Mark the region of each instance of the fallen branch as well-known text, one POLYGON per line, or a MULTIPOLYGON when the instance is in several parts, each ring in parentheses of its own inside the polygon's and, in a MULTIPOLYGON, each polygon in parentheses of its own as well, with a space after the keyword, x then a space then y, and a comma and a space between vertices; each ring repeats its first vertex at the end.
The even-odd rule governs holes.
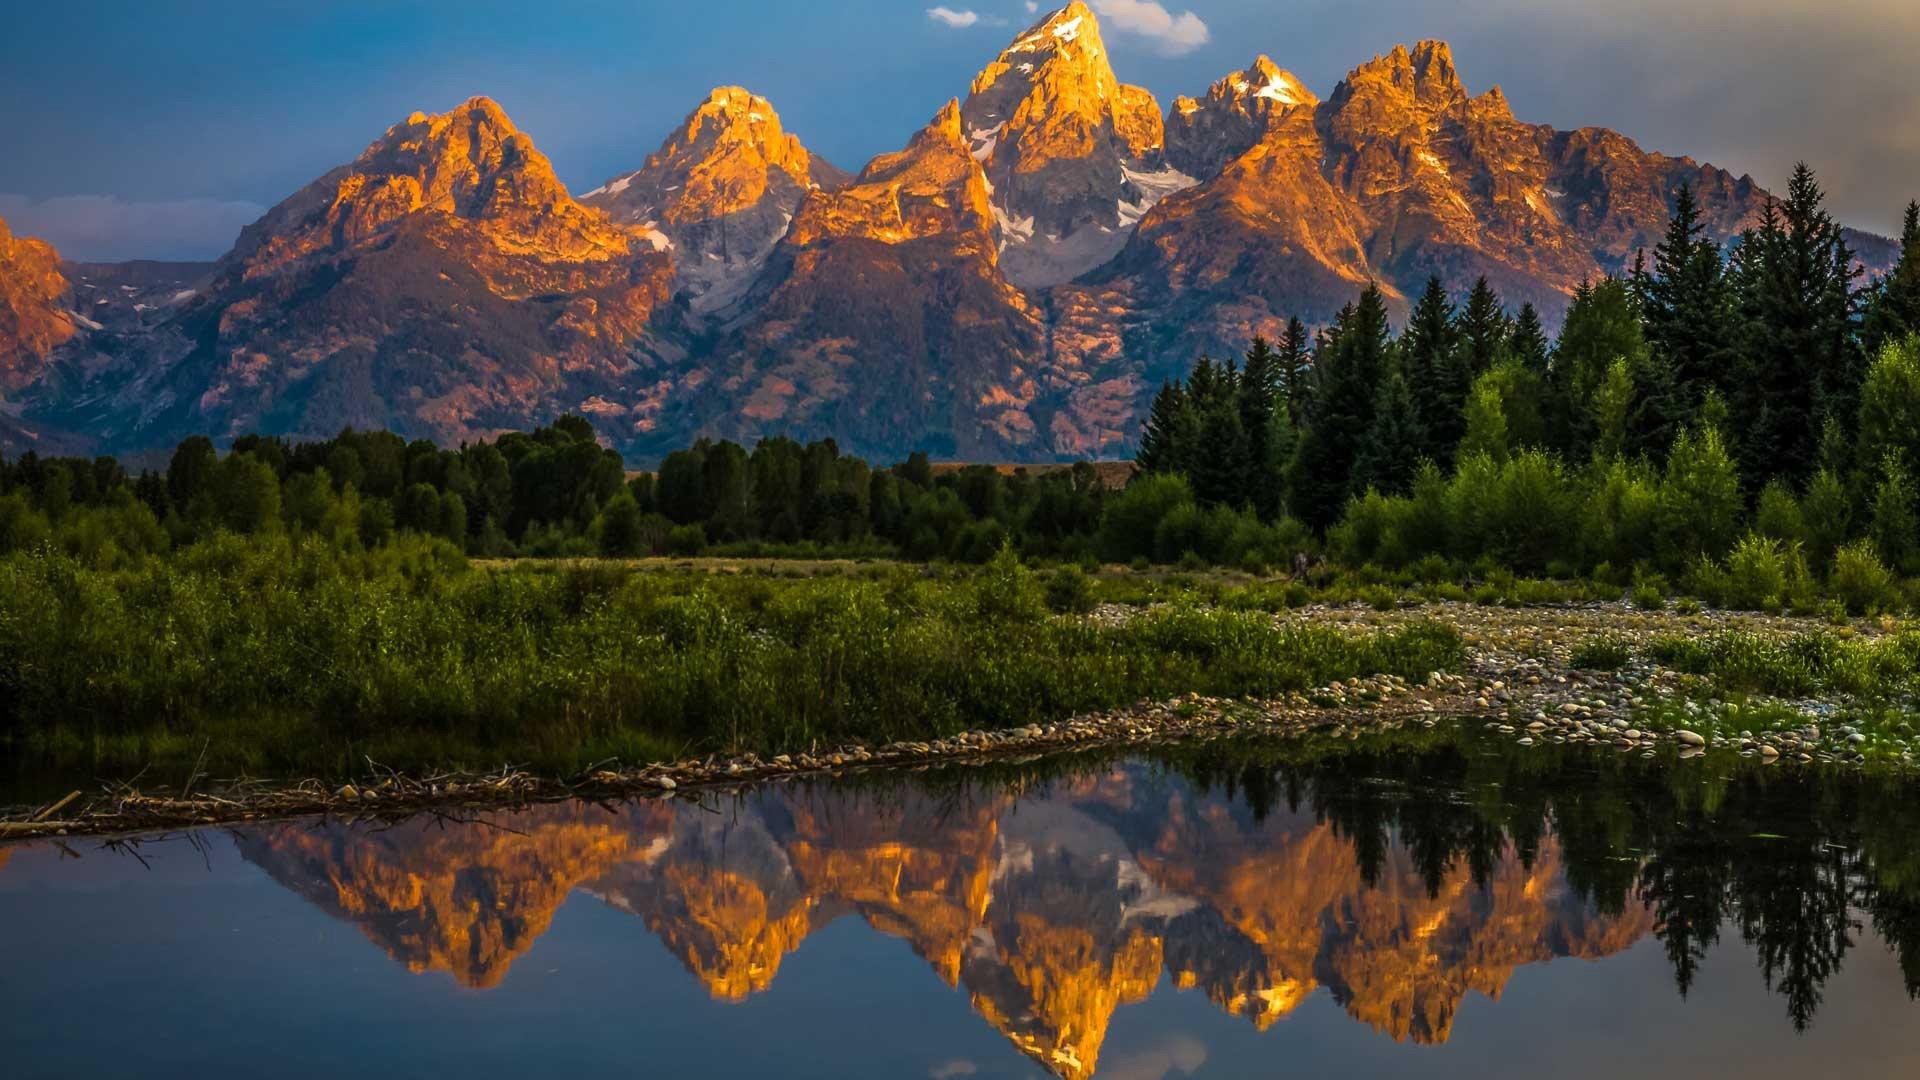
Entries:
POLYGON ((74 790, 55 803, 41 810, 31 818, 29 822, 41 822, 58 812, 80 797, 82 793, 78 790, 74 790))

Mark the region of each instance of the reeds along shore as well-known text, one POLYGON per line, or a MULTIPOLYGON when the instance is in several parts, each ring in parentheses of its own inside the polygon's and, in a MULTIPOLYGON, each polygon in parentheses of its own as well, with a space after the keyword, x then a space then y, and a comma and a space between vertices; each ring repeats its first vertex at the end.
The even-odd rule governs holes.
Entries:
POLYGON ((662 761, 694 751, 774 753, 850 741, 874 744, 1034 723, 1188 692, 1236 697, 1305 689, 1354 676, 1386 673, 1417 680, 1458 665, 1463 651, 1456 631, 1423 623, 1372 632, 1278 623, 1263 612, 1176 603, 1121 622, 1054 613, 1086 606, 1078 571, 1037 574, 1008 554, 977 570, 952 572, 880 563, 830 578, 638 573, 614 566, 474 568, 445 543, 410 540, 362 554, 281 538, 223 538, 121 570, 95 570, 47 549, 0 558, 0 724, 15 747, 52 758, 131 766, 210 754, 209 769, 343 774, 370 755, 395 766, 494 765, 506 760, 570 768, 603 758, 662 761))

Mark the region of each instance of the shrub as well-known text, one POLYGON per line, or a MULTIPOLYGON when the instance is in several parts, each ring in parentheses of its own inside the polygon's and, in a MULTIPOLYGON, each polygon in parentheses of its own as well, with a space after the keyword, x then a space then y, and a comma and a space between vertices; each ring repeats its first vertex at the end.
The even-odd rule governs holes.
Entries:
POLYGON ((1611 637, 1601 637, 1583 642, 1573 650, 1570 661, 1573 667, 1594 670, 1615 671, 1625 667, 1631 661, 1631 650, 1623 640, 1611 637))
POLYGON ((1630 599, 1632 606, 1641 610, 1654 611, 1664 610, 1666 603, 1665 591, 1650 578, 1635 584, 1632 588, 1630 599))
POLYGON ((666 535, 665 544, 666 552, 671 555, 685 557, 695 557, 704 554, 707 548, 707 537, 704 527, 699 524, 674 526, 666 535))
POLYGON ((980 618, 989 622, 1035 622, 1045 614, 1046 608, 1041 589, 1031 573, 1020 561, 1010 546, 1004 546, 981 569, 973 579, 974 612, 980 618))
POLYGON ((1094 596, 1093 579, 1077 566, 1069 565, 1053 571, 1047 578, 1045 589, 1045 601, 1048 608, 1057 614, 1084 614, 1092 611, 1096 605, 1094 596))
POLYGON ((1722 606, 1738 609, 1775 611, 1783 607, 1789 594, 1791 564, 1799 559, 1797 547, 1784 550, 1780 541, 1751 532, 1736 544, 1727 557, 1725 574, 1720 578, 1721 594, 1718 601, 1722 606))
POLYGON ((1697 431, 1684 431, 1675 440, 1660 489, 1659 517, 1663 537, 1672 558, 1683 561, 1702 555, 1716 558, 1729 548, 1743 510, 1735 467, 1718 432, 1709 425, 1697 431))
POLYGON ((1163 520, 1181 508, 1194 508, 1194 497, 1184 475, 1157 473, 1137 476, 1126 488, 1107 500, 1099 525, 1099 546, 1105 558, 1120 562, 1154 555, 1155 542, 1163 520))
POLYGON ((1893 576, 1880 560, 1869 540, 1859 540, 1841 547, 1836 551, 1828 580, 1829 591, 1853 615, 1871 614, 1892 609, 1899 603, 1893 576))

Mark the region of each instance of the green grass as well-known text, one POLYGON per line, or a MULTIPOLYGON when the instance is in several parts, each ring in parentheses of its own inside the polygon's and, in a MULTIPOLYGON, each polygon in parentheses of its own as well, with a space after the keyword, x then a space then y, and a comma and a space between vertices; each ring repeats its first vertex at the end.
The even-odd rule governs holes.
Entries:
POLYGON ((1627 666, 1631 659, 1631 649, 1623 640, 1610 637, 1598 637, 1583 642, 1573 650, 1570 659, 1572 667, 1603 671, 1617 671, 1627 666))
POLYGON ((421 543, 350 554, 284 540, 222 539, 129 570, 93 571, 55 553, 17 554, 0 559, 0 732, 32 753, 120 766, 193 759, 205 747, 211 767, 262 772, 348 772, 366 755, 394 766, 496 765, 507 759, 563 767, 614 756, 632 760, 703 751, 778 751, 853 740, 880 742, 1027 723, 1191 692, 1222 696, 1276 694, 1384 672, 1415 680, 1462 663, 1462 642, 1453 630, 1423 622, 1389 632, 1361 633, 1276 621, 1262 611, 1202 606, 1180 585, 1173 601, 1117 625, 1049 610, 1085 606, 1078 583, 1063 592, 1007 556, 975 571, 874 564, 852 573, 802 578, 634 570, 614 564, 519 566, 474 571, 448 548, 421 543))
POLYGON ((1819 694, 1837 694, 1873 701, 1890 701, 1913 694, 1916 669, 1920 664, 1920 634, 1909 632, 1872 640, 1815 631, 1778 639, 1743 631, 1728 631, 1703 637, 1665 635, 1655 639, 1648 649, 1656 660, 1677 670, 1710 677, 1717 685, 1733 691, 1792 697, 1819 694))

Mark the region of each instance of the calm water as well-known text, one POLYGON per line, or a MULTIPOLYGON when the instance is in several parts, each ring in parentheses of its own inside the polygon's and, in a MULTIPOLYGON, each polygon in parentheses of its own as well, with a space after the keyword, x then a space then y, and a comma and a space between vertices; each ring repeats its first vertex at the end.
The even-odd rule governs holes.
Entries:
POLYGON ((471 821, 427 818, 394 824, 305 821, 108 846, 88 840, 0 848, 0 1057, 10 1078, 95 1075, 929 1077, 1695 1077, 1920 1076, 1920 797, 1900 784, 1688 763, 1673 771, 1576 755, 1357 744, 1341 748, 1211 751, 1164 759, 1045 762, 1006 771, 775 788, 740 799, 548 806, 471 821))

